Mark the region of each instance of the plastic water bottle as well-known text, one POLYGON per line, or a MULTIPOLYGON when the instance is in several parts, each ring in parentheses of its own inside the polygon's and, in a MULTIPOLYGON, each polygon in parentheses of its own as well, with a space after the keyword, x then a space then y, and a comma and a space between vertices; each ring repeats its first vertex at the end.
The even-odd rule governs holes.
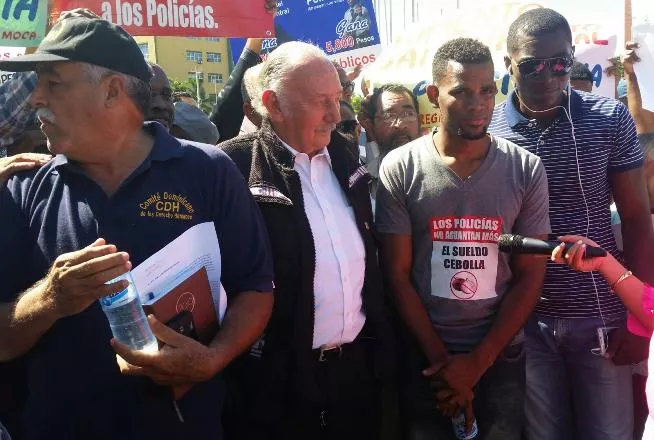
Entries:
POLYGON ((462 440, 473 440, 478 439, 478 429, 477 425, 476 420, 473 420, 472 429, 468 434, 466 431, 466 419, 464 411, 460 411, 459 414, 451 419, 453 427, 454 433, 457 439, 462 440))
POLYGON ((121 291, 100 299, 101 306, 109 322, 113 335, 118 341, 127 345, 136 350, 149 351, 158 351, 158 343, 151 330, 141 304, 140 299, 130 272, 124 274, 108 282, 110 284, 122 280, 127 280, 129 283, 128 287, 121 291))

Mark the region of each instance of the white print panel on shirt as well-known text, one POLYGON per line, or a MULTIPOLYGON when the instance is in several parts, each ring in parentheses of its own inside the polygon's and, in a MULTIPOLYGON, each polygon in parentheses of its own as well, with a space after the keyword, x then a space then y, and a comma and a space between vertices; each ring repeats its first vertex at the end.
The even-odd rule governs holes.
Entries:
POLYGON ((496 283, 498 264, 498 249, 497 242, 502 230, 502 217, 479 217, 475 216, 453 217, 432 217, 431 224, 433 247, 431 263, 431 295, 443 298, 457 300, 477 300, 488 299, 497 297, 496 288, 496 283))

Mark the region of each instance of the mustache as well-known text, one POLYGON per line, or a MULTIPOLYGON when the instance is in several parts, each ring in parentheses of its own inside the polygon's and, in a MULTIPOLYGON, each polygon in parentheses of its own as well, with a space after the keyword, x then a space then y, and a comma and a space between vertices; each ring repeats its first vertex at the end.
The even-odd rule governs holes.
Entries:
POLYGON ((390 144, 391 143, 394 147, 398 147, 403 145, 413 140, 413 137, 406 133, 400 133, 392 136, 390 144))
POLYGON ((49 109, 45 108, 39 108, 36 112, 36 116, 42 123, 43 121, 54 124, 56 119, 54 115, 49 109))

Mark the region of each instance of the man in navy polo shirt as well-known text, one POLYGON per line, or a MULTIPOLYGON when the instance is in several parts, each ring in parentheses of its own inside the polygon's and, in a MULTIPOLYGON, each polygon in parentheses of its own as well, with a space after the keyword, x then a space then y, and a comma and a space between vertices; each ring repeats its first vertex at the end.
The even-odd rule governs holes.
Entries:
POLYGON ((207 145, 178 141, 157 123, 142 124, 149 105, 151 71, 133 39, 119 27, 100 19, 80 17, 59 21, 34 54, 1 63, 2 70, 37 70, 40 80, 31 98, 55 158, 39 170, 23 172, 9 179, 0 193, 0 280, 0 362, 26 355, 29 395, 24 417, 27 439, 143 439, 222 438, 221 420, 223 385, 218 373, 261 335, 272 309, 272 269, 268 237, 259 212, 239 172, 227 156, 207 145), (159 352, 147 354, 119 349, 121 356, 134 365, 123 365, 122 376, 110 345, 111 333, 97 299, 125 288, 124 282, 104 284, 138 264, 194 225, 209 221, 215 224, 222 253, 222 281, 228 296, 228 311, 218 334, 208 347, 177 334, 156 321, 150 321, 153 333, 168 344, 159 352), (157 215, 161 205, 146 202, 165 193, 187 201, 179 204, 179 215, 157 215), (192 385, 187 394, 174 405, 169 389, 155 385, 192 385))
MULTIPOLYGON (((517 88, 495 111, 489 131, 537 154, 544 164, 548 178, 551 227, 555 235, 574 234, 590 237, 608 251, 617 256, 616 244, 612 233, 609 208, 611 195, 615 198, 623 224, 625 257, 633 271, 651 282, 651 252, 654 242, 643 170, 643 158, 632 120, 626 108, 616 100, 573 90, 568 86, 574 53, 570 27, 565 18, 553 10, 539 8, 524 13, 513 22, 508 32, 506 65, 517 88)), ((527 356, 527 386, 526 407, 527 439, 589 439, 626 440, 632 438, 633 415, 632 406, 631 365, 618 366, 618 356, 611 359, 599 351, 598 329, 605 327, 624 327, 625 309, 619 298, 612 294, 607 283, 591 273, 574 272, 566 267, 550 265, 547 270, 541 300, 525 329, 527 356)), ((616 348, 611 344, 609 352, 624 351, 627 345, 616 348)))

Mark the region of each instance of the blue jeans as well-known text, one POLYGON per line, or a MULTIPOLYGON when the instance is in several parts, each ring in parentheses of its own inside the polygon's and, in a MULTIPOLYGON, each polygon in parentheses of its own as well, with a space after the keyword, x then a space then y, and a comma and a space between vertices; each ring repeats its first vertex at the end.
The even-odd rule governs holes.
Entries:
MULTIPOLYGON (((527 380, 525 410, 527 440, 632 440, 633 425, 632 366, 618 366, 598 355, 591 353, 591 349, 598 347, 597 328, 603 326, 602 319, 560 319, 538 316, 534 313, 525 327, 525 342, 527 357, 527 380)), ((624 321, 607 321, 606 326, 620 326, 624 321)))
MULTIPOLYGON (((475 387, 474 392, 473 408, 479 430, 479 438, 483 440, 520 440, 523 427, 523 407, 525 387, 525 364, 524 347, 521 343, 506 347, 496 361, 485 373, 475 387)), ((438 409, 434 391, 430 387, 429 382, 420 373, 426 366, 426 359, 413 367, 413 374, 406 375, 400 387, 400 410, 405 440, 456 440, 450 419, 442 415, 438 409)), ((408 365, 412 361, 405 358, 404 362, 408 365)))

